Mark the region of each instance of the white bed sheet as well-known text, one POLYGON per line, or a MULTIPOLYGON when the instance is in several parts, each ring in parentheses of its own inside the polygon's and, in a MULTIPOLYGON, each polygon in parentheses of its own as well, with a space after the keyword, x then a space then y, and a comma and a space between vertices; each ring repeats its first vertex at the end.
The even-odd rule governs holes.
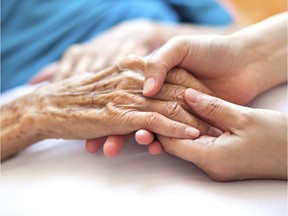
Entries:
MULTIPOLYGON (((200 170, 192 164, 167 154, 156 156, 149 155, 145 147, 136 145, 132 140, 117 158, 111 159, 105 158, 102 153, 92 154, 85 152, 84 141, 46 140, 30 147, 16 157, 3 163, 1 169, 2 173, 1 180, 1 216, 62 216, 117 215, 179 215, 183 215, 260 216, 282 216, 287 215, 287 181, 259 180, 224 183, 218 183, 211 180, 200 170)), ((250 104, 250 106, 277 110, 287 112, 287 85, 281 85, 260 96, 250 104)), ((31 90, 30 86, 24 86, 2 95, 1 100, 6 101, 31 90)))

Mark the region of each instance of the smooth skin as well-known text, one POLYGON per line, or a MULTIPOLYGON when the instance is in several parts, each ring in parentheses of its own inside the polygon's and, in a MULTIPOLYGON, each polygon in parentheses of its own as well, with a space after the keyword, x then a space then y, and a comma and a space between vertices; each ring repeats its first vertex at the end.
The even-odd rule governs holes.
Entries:
POLYGON ((185 93, 185 101, 192 109, 204 119, 220 126, 224 130, 223 134, 217 137, 205 135, 195 139, 176 139, 157 135, 158 139, 163 146, 166 152, 193 163, 203 170, 212 179, 218 181, 225 181, 251 179, 287 179, 287 114, 270 110, 258 109, 254 109, 237 105, 192 89, 188 89, 185 93))

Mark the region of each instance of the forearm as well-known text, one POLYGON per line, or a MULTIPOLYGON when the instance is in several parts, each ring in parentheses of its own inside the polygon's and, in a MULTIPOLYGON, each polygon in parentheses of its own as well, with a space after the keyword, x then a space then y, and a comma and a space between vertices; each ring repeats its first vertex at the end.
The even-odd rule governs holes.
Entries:
POLYGON ((229 36, 233 40, 239 43, 243 48, 242 54, 248 57, 246 60, 249 69, 256 79, 260 94, 268 89, 287 81, 287 13, 282 13, 257 24, 237 32, 229 36))
POLYGON ((15 155, 30 145, 34 143, 43 139, 42 135, 36 131, 36 123, 33 118, 32 113, 34 112, 31 104, 33 101, 30 96, 25 96, 17 100, 5 105, 1 106, 1 161, 2 161, 10 157, 15 155))

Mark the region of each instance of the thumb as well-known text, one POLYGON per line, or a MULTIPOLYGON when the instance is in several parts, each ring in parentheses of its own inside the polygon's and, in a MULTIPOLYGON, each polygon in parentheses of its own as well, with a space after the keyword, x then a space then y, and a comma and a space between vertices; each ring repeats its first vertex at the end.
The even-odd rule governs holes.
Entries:
POLYGON ((233 131, 233 129, 237 129, 238 120, 242 116, 244 107, 239 106, 228 102, 218 98, 214 97, 192 89, 187 89, 184 94, 185 102, 199 115, 209 121, 213 122, 219 126, 227 129, 233 131))
POLYGON ((189 49, 189 46, 187 46, 187 42, 183 36, 183 38, 178 36, 170 40, 158 50, 154 52, 150 58, 147 62, 144 70, 145 80, 144 84, 143 93, 146 96, 153 96, 157 94, 161 88, 166 78, 166 76, 169 70, 178 65, 185 59, 187 53, 187 49, 189 49))

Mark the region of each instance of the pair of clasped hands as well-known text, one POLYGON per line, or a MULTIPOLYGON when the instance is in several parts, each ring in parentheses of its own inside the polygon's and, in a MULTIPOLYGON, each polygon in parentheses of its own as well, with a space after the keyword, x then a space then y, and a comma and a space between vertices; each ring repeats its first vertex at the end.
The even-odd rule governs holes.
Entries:
MULTIPOLYGON (((145 129, 139 130, 135 133, 135 140, 142 145, 147 145, 151 154, 159 154, 165 151, 180 158, 192 162, 200 168, 211 178, 217 181, 225 181, 249 179, 287 179, 287 115, 279 112, 261 109, 254 109, 243 106, 263 92, 275 86, 287 81, 286 73, 287 69, 286 61, 287 57, 285 30, 286 14, 282 14, 271 18, 263 22, 226 36, 207 35, 201 36, 180 36, 173 38, 147 59, 143 70, 145 78, 143 95, 147 97, 157 97, 159 91, 165 92, 163 84, 167 78, 172 78, 186 88, 174 90, 175 100, 183 101, 182 107, 198 118, 199 127, 189 128, 186 132, 191 138, 184 137, 180 138, 170 137, 154 134, 145 129), (185 78, 183 74, 185 71, 189 73, 195 82, 185 78), (200 129, 202 123, 211 125, 205 130, 200 129)), ((85 145, 88 152, 96 152, 103 146, 104 154, 109 157, 114 157, 120 152, 131 135, 117 135, 87 140, 85 145)), ((170 115, 180 116, 185 114, 179 103, 170 103, 170 115)))

